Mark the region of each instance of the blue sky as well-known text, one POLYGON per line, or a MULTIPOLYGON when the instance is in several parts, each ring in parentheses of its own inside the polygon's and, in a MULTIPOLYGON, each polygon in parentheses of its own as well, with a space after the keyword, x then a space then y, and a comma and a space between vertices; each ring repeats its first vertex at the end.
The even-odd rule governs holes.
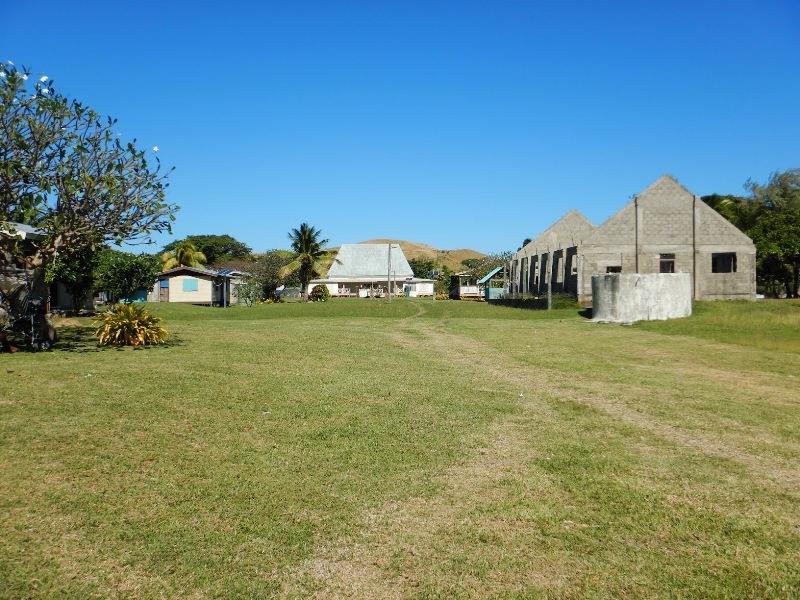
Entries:
POLYGON ((147 146, 159 145, 163 162, 175 166, 169 199, 181 206, 174 232, 177 237, 195 233, 230 233, 258 250, 286 245, 286 231, 304 220, 322 228, 333 244, 387 236, 425 242, 444 248, 470 247, 485 251, 513 249, 572 207, 599 223, 659 175, 670 172, 696 193, 741 193, 745 178, 764 179, 774 170, 800 166, 800 4, 796 0, 745 2, 519 2, 97 2, 11 2, 0 18, 0 57, 54 78, 59 90, 119 119, 119 132, 147 146))

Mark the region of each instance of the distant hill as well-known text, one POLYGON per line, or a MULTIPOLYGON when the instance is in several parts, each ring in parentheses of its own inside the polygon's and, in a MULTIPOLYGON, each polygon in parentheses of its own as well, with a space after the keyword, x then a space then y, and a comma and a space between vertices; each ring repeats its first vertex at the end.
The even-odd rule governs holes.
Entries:
POLYGON ((462 261, 471 258, 479 258, 485 256, 483 253, 470 249, 441 250, 427 244, 404 240, 386 239, 371 239, 359 243, 364 243, 377 244, 382 243, 387 244, 391 242, 399 244, 407 259, 420 258, 430 258, 434 260, 439 264, 446 266, 450 269, 456 271, 463 269, 462 261))

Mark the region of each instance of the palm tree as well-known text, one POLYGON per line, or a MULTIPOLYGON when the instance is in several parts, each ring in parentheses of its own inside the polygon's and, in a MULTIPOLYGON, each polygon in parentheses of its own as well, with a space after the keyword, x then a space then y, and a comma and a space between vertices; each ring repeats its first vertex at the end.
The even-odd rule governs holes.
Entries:
POLYGON ((749 198, 731 195, 727 195, 711 194, 713 195, 703 196, 702 200, 742 231, 746 233, 758 222, 762 208, 761 203, 753 201, 749 198))
POLYGON ((173 250, 162 255, 162 267, 164 271, 181 266, 196 267, 204 266, 207 261, 206 256, 196 247, 194 243, 188 240, 183 240, 177 244, 173 250))
POLYGON ((293 260, 280 270, 282 278, 297 272, 301 286, 301 291, 303 298, 307 298, 308 285, 312 278, 319 275, 327 269, 331 261, 330 256, 324 247, 328 243, 328 239, 320 239, 322 231, 304 222, 298 228, 294 228, 290 231, 288 236, 291 242, 291 247, 294 254, 293 260))

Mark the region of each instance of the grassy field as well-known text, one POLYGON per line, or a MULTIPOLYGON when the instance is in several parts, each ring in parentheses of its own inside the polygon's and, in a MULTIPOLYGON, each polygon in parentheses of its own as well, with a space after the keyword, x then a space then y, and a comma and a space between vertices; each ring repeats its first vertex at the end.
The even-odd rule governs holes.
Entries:
POLYGON ((690 319, 625 327, 593 324, 573 310, 530 311, 466 302, 337 300, 322 304, 291 304, 223 309, 153 304, 174 336, 171 346, 139 350, 98 350, 84 321, 65 322, 59 347, 53 353, 0 355, 0 597, 137 598, 189 597, 372 598, 654 598, 794 598, 800 587, 800 302, 702 303, 690 319))

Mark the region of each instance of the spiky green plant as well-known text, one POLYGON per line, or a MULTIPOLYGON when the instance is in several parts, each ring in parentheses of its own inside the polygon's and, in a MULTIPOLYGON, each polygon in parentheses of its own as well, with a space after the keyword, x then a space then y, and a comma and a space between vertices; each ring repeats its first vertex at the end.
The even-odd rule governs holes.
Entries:
POLYGON ((156 345, 165 343, 169 333, 160 325, 161 319, 153 315, 140 303, 121 303, 115 305, 100 315, 99 321, 95 322, 96 328, 95 334, 100 346, 133 346, 156 345))

